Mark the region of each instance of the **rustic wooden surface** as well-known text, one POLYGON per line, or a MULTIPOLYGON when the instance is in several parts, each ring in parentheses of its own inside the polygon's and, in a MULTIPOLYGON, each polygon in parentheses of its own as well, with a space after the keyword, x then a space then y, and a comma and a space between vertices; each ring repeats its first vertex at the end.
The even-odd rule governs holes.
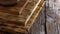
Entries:
POLYGON ((56 20, 55 21, 56 15, 55 13, 54 13, 52 9, 48 8, 47 10, 47 14, 46 17, 47 15, 46 24, 47 34, 58 34, 59 30, 58 29, 58 24, 56 20))
MULTIPOLYGON (((44 11, 41 12, 35 21, 35 24, 34 22, 33 27, 32 25, 30 29, 28 29, 29 31, 28 30, 29 33, 27 34, 60 34, 60 22, 57 21, 60 21, 59 18, 58 19, 56 15, 51 8, 53 7, 48 8, 50 7, 47 5, 49 7, 46 7, 46 16, 47 19, 45 20, 45 16, 44 12, 45 13, 44 11), (45 21, 46 21, 46 25, 45 22, 45 21), (39 20, 40 20, 40 21, 39 22, 39 20)), ((5 33, 6 34, 6 33, 9 34, 9 33, 5 31, 4 33, 2 32, 2 30, 0 34, 4 34, 5 33)), ((8 24, 11 25, 13 25, 13 28, 15 28, 13 24, 8 24)), ((31 25, 29 24, 28 24, 29 26, 31 25)), ((28 27, 27 24, 26 26, 28 27)), ((4 23, 6 24, 8 23, 4 23)), ((3 25, 2 23, 1 25, 3 25)), ((9 27, 11 26, 7 26, 9 27)), ((10 34, 12 34, 11 32, 10 34)), ((17 34, 16 32, 15 34, 17 34)), ((5 25, 5 26, 6 26, 7 25, 5 25)), ((17 26, 18 26, 18 25, 17 24, 17 26)), ((4 29, 4 28, 3 27, 3 29, 4 29)), ((20 29, 20 28, 19 27, 19 29, 20 29)), ((23 29, 24 29, 24 28, 23 27, 23 29)), ((27 32, 27 29, 26 30, 27 32)), ((13 31, 12 30, 12 32, 13 32, 13 31)), ((20 32, 20 34, 21 34, 21 33, 20 32)), ((23 34, 24 34, 24 33, 23 32, 23 34)))
POLYGON ((32 15, 38 7, 39 4, 42 4, 40 3, 45 1, 43 0, 21 0, 18 4, 12 7, 4 7, 0 6, 0 18, 3 20, 13 22, 17 22, 19 24, 26 25, 31 17, 32 15))
MULTIPOLYGON (((35 22, 29 31, 29 34, 45 34, 44 28, 45 20, 44 7, 43 9, 39 14, 37 18, 36 17, 37 21, 36 19, 35 22), (43 18, 43 19, 42 20, 42 18, 43 18), (39 20, 40 20, 40 21, 39 22, 39 20), (42 21, 43 21, 43 22, 42 23, 42 21)), ((5 31, 6 32, 2 32, 2 30, 0 34, 5 34, 3 33, 7 34, 11 34, 13 33, 9 33, 5 31)), ((35 15, 36 15, 36 14, 35 13, 35 15)), ((16 33, 15 32, 15 34, 16 34, 16 33)), ((21 33, 20 32, 20 34, 21 34, 21 33)), ((23 34, 24 34, 24 33, 23 32, 23 34)))
MULTIPOLYGON (((44 0, 41 1, 41 2, 38 3, 38 6, 37 9, 36 8, 34 12, 32 11, 33 13, 32 13, 31 17, 28 22, 27 25, 23 26, 16 25, 17 24, 17 22, 15 24, 11 24, 10 20, 7 20, 10 19, 9 16, 11 17, 11 16, 14 17, 14 16, 12 16, 12 14, 8 13, 1 12, 0 14, 2 15, 0 16, 1 18, 0 18, 0 31, 5 31, 6 32, 7 31, 7 32, 15 33, 16 34, 16 33, 20 33, 20 34, 23 33, 24 34, 24 33, 28 33, 29 30, 30 30, 31 27, 33 24, 39 13, 40 13, 40 11, 42 10, 42 7, 44 6, 44 4, 45 3, 44 0), (5 16, 5 15, 8 15, 8 16, 5 16), (5 18, 5 17, 8 17, 8 18, 5 18), (9 21, 10 23, 8 24, 9 21), (3 20, 5 20, 3 21, 3 20), (15 32, 17 32, 15 33, 15 32)), ((12 20, 11 19, 12 23, 13 23, 13 19, 15 20, 14 18, 11 18, 12 20)), ((23 11, 24 12, 24 11, 23 11)), ((22 15, 23 16, 23 15, 22 15)), ((15 16, 16 17, 16 16, 15 16)))

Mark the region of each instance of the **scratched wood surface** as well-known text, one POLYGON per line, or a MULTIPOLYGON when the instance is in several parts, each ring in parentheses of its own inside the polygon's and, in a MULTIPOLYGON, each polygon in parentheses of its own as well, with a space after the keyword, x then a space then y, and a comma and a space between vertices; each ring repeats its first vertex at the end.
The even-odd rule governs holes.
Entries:
POLYGON ((59 30, 58 32, 58 24, 56 20, 54 19, 56 19, 56 15, 53 11, 53 9, 47 8, 47 16, 46 14, 47 17, 46 22, 46 26, 47 34, 58 34, 59 30))
POLYGON ((46 18, 47 16, 46 22, 47 20, 46 26, 47 34, 60 34, 60 9, 59 11, 60 7, 59 3, 60 5, 60 0, 47 0, 48 6, 46 8, 47 12, 46 10, 46 18))

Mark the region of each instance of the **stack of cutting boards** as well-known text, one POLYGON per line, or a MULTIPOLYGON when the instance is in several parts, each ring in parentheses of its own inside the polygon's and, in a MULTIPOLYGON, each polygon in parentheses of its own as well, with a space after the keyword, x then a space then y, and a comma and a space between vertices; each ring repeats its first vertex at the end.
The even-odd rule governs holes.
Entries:
POLYGON ((0 6, 0 31, 9 32, 13 33, 14 34, 26 34, 30 31, 29 30, 33 24, 36 19, 38 15, 42 9, 44 5, 45 1, 43 0, 20 0, 17 5, 13 6, 9 7, 11 6, 7 7, 3 6, 0 6))

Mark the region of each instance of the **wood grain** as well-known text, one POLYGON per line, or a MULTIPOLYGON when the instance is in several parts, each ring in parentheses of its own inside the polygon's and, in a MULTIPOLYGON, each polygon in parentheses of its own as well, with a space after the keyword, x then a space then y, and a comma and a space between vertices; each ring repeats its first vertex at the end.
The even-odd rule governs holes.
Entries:
POLYGON ((16 6, 13 7, 0 7, 0 17, 2 20, 5 20, 6 22, 10 22, 11 23, 13 22, 13 25, 15 22, 16 24, 22 24, 22 25, 26 25, 28 23, 29 20, 35 11, 38 8, 38 6, 41 2, 43 2, 44 0, 34 0, 32 1, 32 0, 29 0, 27 1, 25 0, 25 2, 24 2, 24 0, 19 1, 21 2, 20 4, 22 5, 22 7, 20 5, 18 5, 19 3, 16 6), (21 4, 21 3, 23 3, 23 4, 21 4), (24 4, 24 3, 26 3, 24 4), (26 5, 26 6, 25 6, 26 5))
MULTIPOLYGON (((14 33, 28 33, 29 30, 36 19, 39 13, 42 9, 42 7, 43 7, 45 2, 44 1, 42 2, 38 5, 38 7, 32 15, 27 24, 25 25, 27 26, 19 26, 18 28, 18 25, 12 24, 8 25, 7 23, 4 23, 4 25, 0 26, 1 30, 0 28, 0 31, 6 31, 14 33), (8 26, 3 26, 6 25, 8 26), (41 5, 41 3, 42 3, 42 4, 41 5)), ((0 23, 3 24, 3 22, 0 23)))

